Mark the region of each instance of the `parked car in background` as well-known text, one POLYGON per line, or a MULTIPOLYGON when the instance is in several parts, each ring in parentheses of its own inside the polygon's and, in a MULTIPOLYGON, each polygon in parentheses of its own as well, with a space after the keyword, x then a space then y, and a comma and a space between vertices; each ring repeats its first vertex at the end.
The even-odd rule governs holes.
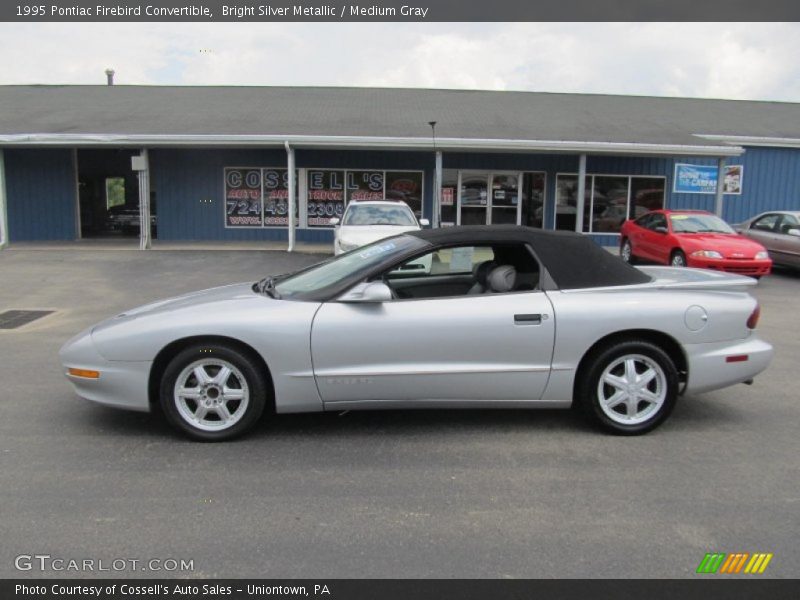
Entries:
POLYGON ((740 224, 734 226, 735 230, 745 236, 763 245, 767 250, 774 264, 779 265, 800 268, 800 211, 772 211, 760 214, 740 224))
POLYGON ((581 234, 507 226, 478 226, 414 231, 388 238, 291 274, 196 292, 129 310, 81 332, 60 349, 63 371, 81 397, 103 404, 145 412, 159 404, 170 423, 194 439, 212 441, 233 438, 254 426, 264 411, 282 413, 387 409, 472 408, 568 408, 576 404, 602 428, 620 435, 642 434, 665 422, 681 394, 696 394, 750 381, 770 363, 773 348, 756 334, 759 304, 747 291, 757 283, 751 278, 717 272, 627 265, 581 234), (408 275, 404 265, 425 260, 438 266, 436 271, 408 275))
MULTIPOLYGON (((113 231, 119 231, 126 235, 133 234, 139 234, 141 228, 139 206, 119 205, 108 209, 106 220, 106 229, 113 231)), ((150 218, 151 224, 151 231, 155 236, 157 227, 157 218, 155 214, 151 214, 150 218)))
POLYGON ((334 254, 338 255, 381 239, 402 233, 418 230, 429 224, 427 218, 418 221, 410 207, 402 201, 353 201, 347 207, 341 219, 335 217, 330 220, 331 224, 335 225, 334 240, 334 254))
POLYGON ((634 263, 639 259, 675 267, 692 267, 714 269, 758 278, 770 274, 772 262, 766 249, 761 244, 736 233, 728 224, 714 214, 703 211, 675 210, 655 210, 622 225, 620 239, 620 255, 626 262, 634 263))

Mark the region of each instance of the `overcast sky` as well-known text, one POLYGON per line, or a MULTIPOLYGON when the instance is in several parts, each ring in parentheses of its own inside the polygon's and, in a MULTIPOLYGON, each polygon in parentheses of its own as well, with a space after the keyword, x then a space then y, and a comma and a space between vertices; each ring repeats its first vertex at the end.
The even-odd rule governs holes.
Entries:
POLYGON ((135 24, 0 24, 0 51, 5 59, 0 74, 0 84, 104 84, 104 69, 114 67, 118 84, 219 85, 292 85, 426 87, 654 95, 800 101, 800 24, 778 23, 643 23, 369 24, 345 23, 321 24, 295 23, 135 24))

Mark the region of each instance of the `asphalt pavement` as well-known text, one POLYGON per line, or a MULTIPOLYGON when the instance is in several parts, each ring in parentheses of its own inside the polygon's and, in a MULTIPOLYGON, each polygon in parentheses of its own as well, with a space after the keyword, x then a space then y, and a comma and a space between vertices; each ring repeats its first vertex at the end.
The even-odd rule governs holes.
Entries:
POLYGON ((74 396, 60 369, 57 352, 62 343, 87 325, 136 305, 185 292, 290 271, 325 257, 264 251, 53 249, 0 250, 0 309, 48 309, 55 313, 20 329, 0 333, 0 577, 151 576, 297 578, 420 577, 426 578, 691 577, 707 552, 773 552, 765 577, 796 577, 800 571, 800 455, 798 373, 800 350, 800 274, 781 272, 762 280, 754 292, 762 304, 760 333, 777 348, 773 364, 754 384, 682 399, 666 425, 643 437, 621 438, 602 434, 569 411, 418 411, 274 416, 242 440, 221 444, 194 444, 171 430, 161 416, 118 411, 94 405, 74 396), (121 571, 101 572, 16 569, 20 556, 47 555, 62 560, 129 561, 121 571), (174 566, 169 560, 192 562, 192 570, 147 570, 174 566))

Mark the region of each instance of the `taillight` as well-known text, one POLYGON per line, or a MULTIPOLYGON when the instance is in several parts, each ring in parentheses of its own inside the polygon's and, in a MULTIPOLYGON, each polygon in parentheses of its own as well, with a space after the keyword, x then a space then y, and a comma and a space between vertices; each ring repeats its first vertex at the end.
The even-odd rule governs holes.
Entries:
POLYGON ((760 314, 760 305, 757 303, 753 311, 749 317, 746 323, 747 328, 752 330, 756 328, 759 320, 760 314))

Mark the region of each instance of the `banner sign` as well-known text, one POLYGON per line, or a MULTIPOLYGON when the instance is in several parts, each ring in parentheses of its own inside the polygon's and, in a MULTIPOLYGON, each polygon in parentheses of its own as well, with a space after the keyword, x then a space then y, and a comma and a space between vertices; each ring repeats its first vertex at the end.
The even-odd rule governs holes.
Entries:
POLYGON ((245 168, 225 168, 224 173, 225 183, 226 227, 263 227, 262 192, 262 178, 261 169, 245 168))
MULTIPOLYGON (((676 164, 675 169, 673 192, 678 193, 715 194, 717 189, 718 170, 717 166, 704 165, 676 164)), ((743 167, 739 165, 726 165, 724 170, 723 194, 741 194, 743 167)))

